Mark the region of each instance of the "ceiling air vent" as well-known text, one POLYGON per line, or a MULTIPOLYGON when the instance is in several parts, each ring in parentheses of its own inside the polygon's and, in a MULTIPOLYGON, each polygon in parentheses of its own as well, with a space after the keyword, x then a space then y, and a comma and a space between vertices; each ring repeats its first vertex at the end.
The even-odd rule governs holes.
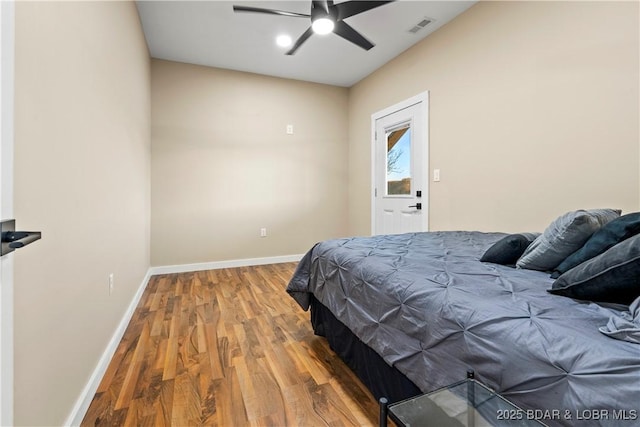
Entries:
POLYGON ((423 19, 415 25, 410 29, 407 31, 414 34, 416 33, 434 21, 433 19, 425 17, 424 19, 423 19))

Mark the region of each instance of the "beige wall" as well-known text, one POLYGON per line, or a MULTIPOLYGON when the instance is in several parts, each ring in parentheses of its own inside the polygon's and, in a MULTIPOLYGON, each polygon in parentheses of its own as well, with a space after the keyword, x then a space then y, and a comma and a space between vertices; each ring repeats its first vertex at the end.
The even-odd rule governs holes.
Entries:
POLYGON ((555 217, 567 210, 586 207, 616 207, 627 211, 639 209, 639 43, 638 2, 481 2, 353 87, 349 99, 349 233, 370 234, 370 114, 426 90, 430 91, 430 167, 441 169, 441 182, 430 184, 430 226, 431 230, 468 229, 514 231, 541 230, 555 217))
POLYGON ((152 265, 169 265, 298 254, 306 252, 316 241, 345 235, 347 228, 347 97, 348 89, 164 61, 152 60, 152 190, 151 229, 152 265), (267 227, 268 238, 258 237, 261 227, 267 227), (294 135, 286 135, 286 124, 294 125, 294 135))
POLYGON ((15 140, 15 213, 19 228, 42 230, 43 239, 23 249, 15 257, 15 421, 17 425, 62 425, 98 362, 149 267, 150 82, 149 58, 134 2, 16 2, 15 140), (111 296, 108 291, 108 273, 115 273, 115 290, 111 296))

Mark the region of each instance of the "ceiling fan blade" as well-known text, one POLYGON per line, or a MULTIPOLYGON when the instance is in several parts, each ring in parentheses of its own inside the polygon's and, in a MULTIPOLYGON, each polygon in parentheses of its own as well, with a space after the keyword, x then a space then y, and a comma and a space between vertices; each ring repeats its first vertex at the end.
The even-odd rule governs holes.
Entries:
POLYGON ((345 19, 358 14, 384 5, 393 2, 394 0, 389 1, 348 1, 337 4, 333 6, 337 11, 337 15, 339 20, 345 19))
POLYGON ((294 17, 299 17, 310 18, 310 15, 293 12, 271 9, 267 9, 254 7, 242 6, 234 5, 233 8, 234 12, 242 12, 259 13, 276 15, 294 17))
POLYGON ((370 50, 375 45, 368 40, 349 25, 343 21, 339 21, 335 24, 334 33, 353 43, 366 50, 370 50))
POLYGON ((313 33, 313 30, 310 26, 296 41, 293 47, 287 52, 286 51, 286 55, 294 55, 297 50, 313 33))

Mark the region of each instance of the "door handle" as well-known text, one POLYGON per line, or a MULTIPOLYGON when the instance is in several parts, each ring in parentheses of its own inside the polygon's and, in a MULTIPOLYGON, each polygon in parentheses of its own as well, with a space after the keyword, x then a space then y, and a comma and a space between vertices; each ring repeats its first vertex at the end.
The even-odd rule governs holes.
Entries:
POLYGON ((15 231, 15 219, 0 222, 0 235, 1 239, 0 250, 0 256, 13 252, 16 249, 21 248, 41 238, 41 232, 23 231, 15 231))
POLYGON ((4 243, 8 243, 9 248, 17 249, 29 244, 41 238, 41 232, 7 232, 4 237, 5 240, 3 240, 4 243))
POLYGON ((420 203, 416 203, 416 205, 411 205, 407 207, 414 207, 418 210, 421 210, 422 208, 422 204, 420 203))

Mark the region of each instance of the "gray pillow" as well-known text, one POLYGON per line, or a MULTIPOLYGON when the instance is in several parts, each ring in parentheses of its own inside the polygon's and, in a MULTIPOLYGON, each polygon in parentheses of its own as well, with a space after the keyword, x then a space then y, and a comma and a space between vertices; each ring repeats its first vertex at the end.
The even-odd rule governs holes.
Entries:
POLYGON ((487 250, 480 259, 481 262, 487 262, 505 265, 513 266, 527 248, 541 233, 520 233, 508 235, 498 241, 487 250))
POLYGON ((636 212, 621 216, 611 221, 596 231, 580 249, 569 256, 559 265, 555 269, 554 273, 551 277, 556 278, 565 272, 578 265, 602 253, 606 250, 623 241, 637 234, 640 234, 640 212, 636 212))
POLYGON ((555 294, 583 300, 598 302, 607 302, 623 304, 631 304, 640 294, 640 235, 636 235, 612 247, 601 254, 571 269, 559 277, 553 284, 549 292, 555 294))
POLYGON ((567 257, 582 247, 591 236, 596 231, 605 224, 620 216, 621 210, 605 209, 595 209, 593 210, 579 210, 568 212, 554 220, 545 230, 525 251, 515 265, 519 268, 546 271, 552 270, 556 267, 567 257))

